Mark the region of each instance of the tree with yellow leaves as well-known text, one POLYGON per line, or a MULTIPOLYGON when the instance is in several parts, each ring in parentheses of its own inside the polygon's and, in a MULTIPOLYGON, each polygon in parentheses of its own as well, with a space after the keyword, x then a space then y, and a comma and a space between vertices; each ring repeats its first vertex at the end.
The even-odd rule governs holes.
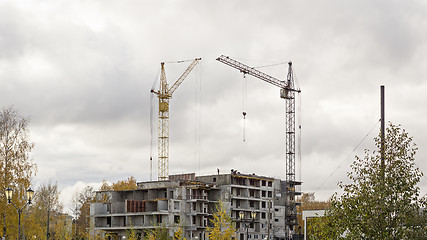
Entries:
MULTIPOLYGON (((30 119, 20 116, 18 112, 11 107, 0 110, 0 188, 3 193, 6 188, 10 187, 14 190, 12 202, 18 206, 23 206, 26 201, 24 198, 26 190, 30 187, 30 183, 31 179, 35 174, 37 167, 30 157, 30 152, 34 147, 34 143, 30 142, 28 126, 30 119)), ((7 239, 13 239, 17 237, 18 233, 18 215, 16 209, 12 206, 7 204, 7 201, 4 195, 0 199, 0 214, 1 212, 0 229, 4 230, 0 234, 7 239)), ((28 207, 23 210, 23 222, 27 215, 28 207)))
POLYGON ((165 225, 161 225, 149 231, 147 235, 144 239, 147 240, 167 240, 171 239, 168 228, 167 229, 165 225))
POLYGON ((303 193, 301 197, 299 199, 299 203, 300 201, 301 205, 297 207, 298 216, 297 214, 298 229, 294 229, 298 232, 297 233, 301 234, 304 228, 304 222, 302 219, 302 211, 309 210, 321 210, 328 209, 330 205, 330 201, 319 201, 315 199, 314 193, 303 193))
POLYGON ((208 227, 207 230, 209 237, 209 239, 222 240, 228 240, 232 239, 236 237, 236 232, 235 225, 232 221, 231 215, 227 213, 227 212, 222 201, 218 201, 220 202, 216 205, 216 211, 213 215, 213 219, 209 219, 213 225, 213 227, 208 227))
POLYGON ((186 238, 184 236, 184 232, 182 224, 180 222, 180 224, 174 233, 174 240, 186 240, 186 238))
POLYGON ((120 180, 110 185, 106 180, 103 180, 102 184, 100 188, 100 191, 116 191, 133 190, 137 189, 137 184, 136 179, 132 176, 124 180, 120 180))

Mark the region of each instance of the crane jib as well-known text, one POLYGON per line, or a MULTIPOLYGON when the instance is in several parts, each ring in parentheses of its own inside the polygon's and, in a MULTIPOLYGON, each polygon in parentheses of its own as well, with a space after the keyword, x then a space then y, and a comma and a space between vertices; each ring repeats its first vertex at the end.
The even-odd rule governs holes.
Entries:
MULTIPOLYGON (((298 224, 297 221, 297 206, 300 205, 295 196, 301 195, 301 192, 297 190, 297 186, 301 185, 302 181, 296 181, 295 174, 296 165, 295 160, 295 92, 300 92, 300 89, 294 89, 294 81, 292 67, 292 62, 288 62, 289 66, 287 80, 285 81, 280 80, 237 61, 223 55, 216 59, 217 60, 236 69, 245 74, 248 74, 279 87, 281 94, 281 98, 285 99, 285 114, 286 136, 285 153, 286 165, 285 163, 286 188, 285 193, 286 197, 285 210, 285 221, 286 229, 285 227, 286 236, 290 236, 292 232, 298 224)), ((246 112, 242 112, 245 118, 246 112)))
MULTIPOLYGON (((216 60, 221 62, 234 68, 237 69, 244 74, 248 74, 265 81, 274 85, 280 88, 290 91, 300 92, 300 90, 294 89, 289 87, 286 81, 281 80, 262 72, 254 68, 230 58, 230 57, 222 55, 221 56, 216 59, 216 60)), ((291 62, 288 63, 291 65, 291 62)))

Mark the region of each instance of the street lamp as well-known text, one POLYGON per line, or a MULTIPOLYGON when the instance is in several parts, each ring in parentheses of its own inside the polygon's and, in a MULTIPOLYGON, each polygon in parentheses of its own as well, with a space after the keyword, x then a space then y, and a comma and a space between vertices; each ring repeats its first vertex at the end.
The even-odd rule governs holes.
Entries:
POLYGON ((256 217, 256 213, 257 212, 253 211, 251 213, 251 220, 254 221, 256 217))
POLYGON ((18 239, 20 240, 21 238, 21 214, 23 209, 29 204, 31 204, 34 195, 34 191, 30 188, 26 191, 26 194, 28 202, 21 208, 17 207, 12 201, 13 191, 9 186, 5 191, 5 193, 8 204, 12 204, 18 212, 18 239))
MULTIPOLYGON (((254 221, 256 217, 256 213, 255 211, 251 211, 250 215, 251 219, 251 223, 252 222, 254 221)), ((243 211, 240 211, 239 213, 239 217, 241 221, 242 222, 243 222, 244 216, 245 215, 243 211)), ((249 226, 246 222, 245 225, 244 225, 246 229, 246 240, 248 239, 248 230, 249 226)))
POLYGON ((242 221, 244 217, 244 212, 242 211, 240 211, 239 213, 239 217, 242 221))

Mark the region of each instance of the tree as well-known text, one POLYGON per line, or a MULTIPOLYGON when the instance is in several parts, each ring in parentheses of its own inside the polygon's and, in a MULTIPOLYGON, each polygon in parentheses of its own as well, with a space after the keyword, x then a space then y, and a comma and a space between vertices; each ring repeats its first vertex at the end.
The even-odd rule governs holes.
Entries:
POLYGON ((227 212, 222 201, 218 201, 220 202, 216 205, 216 211, 213 215, 213 219, 209 219, 213 225, 213 227, 209 227, 208 226, 207 231, 209 235, 209 239, 222 240, 229 240, 236 237, 236 230, 233 222, 231 216, 227 212))
POLYGON ((317 201, 315 198, 314 193, 303 193, 299 199, 299 201, 301 205, 297 207, 298 216, 297 214, 298 228, 300 229, 297 229, 298 233, 302 233, 299 231, 303 231, 304 227, 304 223, 302 219, 302 211, 307 210, 319 210, 328 209, 330 205, 330 201, 317 201))
POLYGON ((72 209, 75 216, 73 229, 75 237, 78 239, 85 239, 89 237, 90 221, 90 203, 94 202, 95 192, 91 186, 87 186, 80 192, 75 192, 73 195, 73 203, 74 209, 72 209))
POLYGON ((186 240, 186 238, 184 236, 184 232, 183 228, 185 228, 180 224, 174 233, 174 240, 186 240))
POLYGON ((104 180, 103 179, 102 184, 100 188, 100 191, 118 191, 133 190, 137 189, 137 184, 136 179, 132 176, 124 180, 120 180, 115 183, 114 183, 111 185, 110 186, 106 180, 104 180))
POLYGON ((14 191, 13 197, 12 201, 19 206, 23 205, 25 201, 24 197, 27 189, 30 185, 31 177, 35 175, 37 169, 36 164, 32 162, 29 154, 34 147, 34 143, 30 142, 28 126, 29 119, 21 116, 11 107, 5 108, 0 112, 0 185, 1 189, 0 210, 3 222, 1 221, 4 236, 11 235, 9 238, 14 238, 17 234, 17 215, 16 211, 13 207, 7 206, 7 202, 4 195, 4 191, 7 187, 11 187, 14 191), (6 221, 7 218, 11 220, 6 221), (6 235, 6 228, 8 232, 6 235))
POLYGON ((48 182, 50 183, 41 185, 37 190, 34 197, 34 201, 32 209, 33 217, 35 218, 35 222, 33 230, 40 228, 41 231, 36 234, 31 235, 41 238, 47 237, 47 235, 52 236, 52 239, 55 239, 55 236, 58 231, 55 227, 58 222, 63 218, 62 213, 62 205, 59 201, 59 192, 57 183, 48 182))
POLYGON ((126 231, 126 234, 127 238, 125 239, 134 240, 138 240, 139 238, 139 236, 135 228, 134 229, 132 225, 131 228, 126 231))
POLYGON ((149 231, 144 239, 147 240, 170 240, 171 238, 169 235, 169 231, 163 223, 162 225, 158 226, 155 228, 149 231))
POLYGON ((344 191, 340 197, 335 192, 331 201, 331 206, 322 222, 322 231, 334 230, 328 238, 334 239, 427 239, 426 215, 422 213, 421 209, 426 207, 426 199, 420 197, 420 190, 417 186, 423 174, 415 164, 416 145, 412 142, 413 138, 409 136, 406 131, 399 126, 390 124, 386 130, 384 157, 384 165, 381 164, 381 137, 375 138, 377 150, 371 152, 365 149, 365 156, 361 158, 357 157, 351 166, 352 171, 347 174, 352 183, 347 184, 339 183, 339 187, 344 191))

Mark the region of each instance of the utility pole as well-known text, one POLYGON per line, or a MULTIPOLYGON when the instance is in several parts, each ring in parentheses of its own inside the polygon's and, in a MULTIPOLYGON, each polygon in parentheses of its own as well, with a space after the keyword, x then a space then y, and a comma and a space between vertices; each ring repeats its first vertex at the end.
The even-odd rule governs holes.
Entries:
POLYGON ((384 178, 385 158, 385 99, 385 89, 384 85, 382 85, 380 86, 381 98, 381 169, 382 173, 381 174, 382 178, 384 178))
MULTIPOLYGON (((380 167, 381 187, 380 185, 381 192, 379 198, 380 196, 380 201, 383 201, 384 196, 385 182, 385 89, 384 85, 380 85, 380 90, 381 117, 381 125, 380 136, 381 140, 380 149, 380 156, 381 158, 380 167)), ((385 221, 385 216, 383 206, 381 203, 381 210, 380 208, 381 214, 380 221, 382 221, 381 226, 381 230, 382 234, 386 234, 383 232, 386 231, 382 226, 385 221)))
POLYGON ((46 235, 46 239, 49 240, 50 233, 49 232, 49 217, 50 213, 49 215, 50 212, 48 208, 47 215, 47 228, 46 235))
POLYGON ((271 212, 270 214, 271 210, 271 199, 269 199, 268 205, 269 203, 268 210, 268 220, 267 225, 268 223, 267 230, 267 239, 269 240, 270 238, 270 218, 271 212))

